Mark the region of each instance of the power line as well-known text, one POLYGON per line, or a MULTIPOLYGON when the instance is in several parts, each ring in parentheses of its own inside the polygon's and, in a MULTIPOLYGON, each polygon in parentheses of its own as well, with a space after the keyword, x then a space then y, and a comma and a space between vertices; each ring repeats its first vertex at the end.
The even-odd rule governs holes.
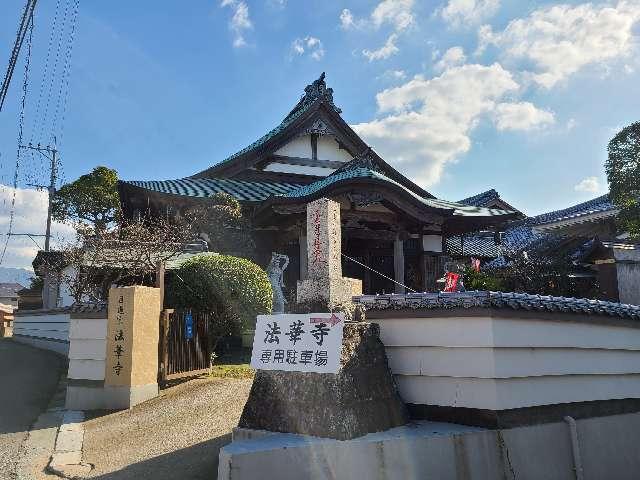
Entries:
POLYGON ((18 60, 20 51, 22 47, 27 31, 30 30, 30 36, 32 35, 33 25, 33 15, 37 0, 27 0, 25 8, 11 55, 8 68, 1 88, 0 89, 0 111, 1 111, 7 94, 14 70, 18 60))
POLYGON ((23 135, 24 125, 25 109, 28 86, 32 44, 33 34, 33 17, 31 14, 29 25, 29 33, 27 47, 28 45, 25 63, 21 108, 19 117, 18 136, 18 143, 15 170, 13 182, 13 188, 9 223, 7 236, 0 257, 0 266, 3 263, 7 249, 9 240, 13 231, 13 227, 15 216, 15 206, 17 191, 21 152, 21 147, 23 135))

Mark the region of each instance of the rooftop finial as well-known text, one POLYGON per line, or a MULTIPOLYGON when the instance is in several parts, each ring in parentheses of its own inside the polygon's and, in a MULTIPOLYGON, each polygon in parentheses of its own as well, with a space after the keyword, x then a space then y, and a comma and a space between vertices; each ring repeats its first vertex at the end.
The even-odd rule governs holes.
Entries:
POLYGON ((319 78, 305 87, 303 97, 285 119, 285 120, 291 117, 298 112, 304 107, 318 99, 327 103, 332 106, 337 113, 341 113, 341 110, 333 102, 333 89, 327 87, 325 81, 325 72, 322 72, 319 78))

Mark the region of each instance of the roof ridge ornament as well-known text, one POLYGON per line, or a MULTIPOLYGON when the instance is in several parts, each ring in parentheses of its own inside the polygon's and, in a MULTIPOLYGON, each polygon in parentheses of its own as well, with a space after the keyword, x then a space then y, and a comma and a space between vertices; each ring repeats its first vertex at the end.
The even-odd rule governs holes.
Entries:
POLYGON ((326 74, 322 72, 319 78, 315 80, 310 84, 305 87, 303 96, 291 112, 287 116, 285 120, 289 118, 302 108, 317 100, 323 101, 330 105, 339 115, 343 111, 334 104, 333 95, 333 89, 326 86, 325 78, 326 74))

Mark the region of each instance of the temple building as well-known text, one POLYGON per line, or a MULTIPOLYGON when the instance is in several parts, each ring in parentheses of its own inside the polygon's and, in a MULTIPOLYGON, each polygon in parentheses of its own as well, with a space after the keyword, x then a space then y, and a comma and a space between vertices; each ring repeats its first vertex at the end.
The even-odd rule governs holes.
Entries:
POLYGON ((480 231, 495 243, 506 223, 524 216, 504 202, 453 202, 439 199, 390 166, 344 121, 323 75, 306 87, 301 99, 278 126, 245 148, 205 170, 184 178, 172 180, 119 181, 119 189, 124 215, 132 219, 152 215, 175 216, 194 206, 206 205, 209 197, 219 192, 229 193, 240 202, 253 226, 256 245, 254 260, 266 267, 272 251, 288 255, 290 263, 285 276, 285 286, 294 288, 297 280, 306 278, 306 204, 316 199, 327 196, 341 204, 343 267, 344 276, 362 279, 364 293, 405 293, 404 285, 415 291, 433 291, 437 289, 436 280, 442 276, 447 258, 447 240, 480 231))

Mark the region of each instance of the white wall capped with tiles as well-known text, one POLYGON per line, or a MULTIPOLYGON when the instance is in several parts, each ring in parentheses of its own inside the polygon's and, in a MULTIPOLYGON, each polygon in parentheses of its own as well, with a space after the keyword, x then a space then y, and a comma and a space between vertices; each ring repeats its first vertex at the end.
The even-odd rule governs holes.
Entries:
POLYGON ((379 324, 389 363, 404 401, 408 403, 497 410, 572 402, 633 398, 640 398, 640 329, 608 322, 596 324, 585 315, 584 323, 573 318, 565 320, 557 313, 555 319, 511 318, 484 316, 446 316, 431 318, 404 318, 399 311, 398 317, 368 320, 379 324))
POLYGON ((39 311, 27 312, 16 312, 13 327, 13 339, 18 342, 53 351, 61 354, 66 355, 69 348, 69 325, 70 317, 69 313, 63 312, 49 312, 39 311))

